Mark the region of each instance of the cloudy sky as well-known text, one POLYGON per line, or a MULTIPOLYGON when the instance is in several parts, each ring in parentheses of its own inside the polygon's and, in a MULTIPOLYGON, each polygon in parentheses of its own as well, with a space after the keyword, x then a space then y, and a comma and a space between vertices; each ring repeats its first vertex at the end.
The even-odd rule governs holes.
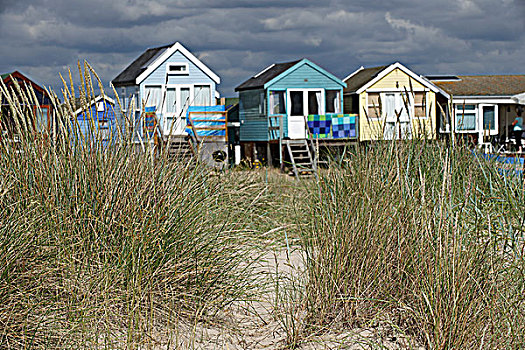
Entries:
POLYGON ((105 85, 145 49, 177 41, 183 44, 222 78, 220 89, 223 96, 234 96, 234 87, 270 64, 306 57, 342 78, 362 65, 366 67, 399 61, 421 74, 494 74, 525 73, 525 0, 288 0, 71 0, 0 0, 0 36, 2 40, 0 72, 19 70, 27 74, 39 83, 59 90, 61 85, 58 73, 66 73, 68 66, 76 69, 77 61, 86 59, 95 69, 105 85))

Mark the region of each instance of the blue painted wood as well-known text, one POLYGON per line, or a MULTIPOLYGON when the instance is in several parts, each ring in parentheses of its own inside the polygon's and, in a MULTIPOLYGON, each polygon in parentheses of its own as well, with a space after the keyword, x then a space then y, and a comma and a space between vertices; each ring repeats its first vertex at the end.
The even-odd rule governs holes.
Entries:
POLYGON ((247 90, 239 92, 239 107, 240 129, 240 141, 268 141, 268 119, 266 113, 267 107, 266 107, 265 91, 261 89, 257 89, 255 90, 247 90))
POLYGON ((74 132, 74 137, 80 144, 84 141, 95 144, 97 144, 101 140, 104 147, 108 145, 111 140, 116 140, 119 132, 118 128, 116 115, 114 106, 107 101, 101 100, 104 104, 104 111, 97 111, 97 103, 92 103, 89 109, 84 112, 80 112, 72 121, 72 128, 74 132), (109 136, 103 139, 98 137, 99 134, 109 136))
POLYGON ((339 90, 343 87, 331 78, 314 69, 310 65, 305 64, 268 86, 268 89, 279 89, 302 88, 304 89, 309 88, 321 88, 333 90, 339 90))
POLYGON ((141 86, 148 85, 162 85, 166 83, 166 65, 169 63, 188 63, 189 74, 185 75, 168 75, 168 84, 212 84, 214 94, 215 88, 215 82, 199 68, 195 65, 179 51, 176 51, 141 83, 141 86))
MULTIPOLYGON (((269 101, 270 91, 286 91, 289 89, 311 89, 338 90, 340 93, 340 108, 343 109, 343 99, 342 99, 344 83, 339 79, 306 59, 304 59, 288 70, 266 84, 266 88, 264 91, 260 89, 240 91, 239 96, 240 101, 239 110, 241 123, 240 132, 241 141, 267 141, 269 138, 268 126, 269 127, 268 111, 270 111, 269 101), (263 110, 259 106, 261 100, 260 94, 265 98, 263 110)), ((284 113, 283 122, 283 137, 288 137, 288 116, 284 113)))
POLYGON ((265 84, 266 89, 310 88, 340 89, 346 87, 345 83, 335 76, 307 59, 303 59, 292 67, 265 84))

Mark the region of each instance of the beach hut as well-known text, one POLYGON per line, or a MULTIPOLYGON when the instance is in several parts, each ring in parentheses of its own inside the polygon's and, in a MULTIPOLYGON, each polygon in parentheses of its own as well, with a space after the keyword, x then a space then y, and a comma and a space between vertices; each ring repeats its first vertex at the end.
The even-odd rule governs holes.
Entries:
POLYGON ((240 141, 243 157, 253 162, 257 161, 273 164, 289 162, 296 175, 303 172, 316 172, 316 148, 312 146, 312 142, 326 146, 342 143, 357 139, 356 116, 342 114, 343 102, 342 96, 345 84, 338 78, 308 59, 302 59, 296 61, 272 64, 235 88, 239 95, 240 141))

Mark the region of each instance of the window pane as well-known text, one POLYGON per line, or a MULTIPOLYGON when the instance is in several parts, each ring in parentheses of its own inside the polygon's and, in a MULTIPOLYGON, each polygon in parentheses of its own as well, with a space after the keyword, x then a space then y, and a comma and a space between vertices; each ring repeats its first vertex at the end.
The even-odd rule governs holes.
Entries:
POLYGON ((273 114, 284 114, 285 112, 285 105, 284 100, 285 92, 283 91, 270 91, 270 113, 273 114))
POLYGON ((198 106, 209 106, 211 105, 210 86, 205 86, 195 85, 194 95, 195 93, 194 101, 193 105, 198 106))
POLYGON ((396 95, 396 120, 399 113, 399 120, 401 121, 405 121, 405 122, 410 120, 409 115, 409 111, 411 111, 412 107, 412 98, 410 92, 408 95, 404 92, 401 93, 396 95))
POLYGON ((36 131, 39 131, 40 133, 42 126, 42 120, 43 116, 42 111, 38 108, 36 108, 35 113, 35 125, 36 131))
POLYGON ((418 118, 425 118, 426 116, 426 109, 424 105, 422 106, 416 106, 415 109, 415 117, 418 118))
POLYGON ((456 110, 467 110, 471 111, 476 109, 476 106, 471 104, 466 104, 468 105, 456 105, 456 110))
POLYGON ((476 114, 474 113, 467 113, 463 114, 463 113, 459 114, 459 112, 456 116, 457 123, 457 130, 475 130, 476 124, 476 114))
POLYGON ((157 111, 160 109, 161 95, 161 87, 159 86, 147 86, 145 89, 145 94, 144 98, 147 107, 151 107, 155 106, 157 111))
POLYGON ((177 109, 176 102, 176 89, 174 88, 169 88, 167 89, 166 100, 166 111, 169 113, 176 113, 177 109))
POLYGON ((368 112, 367 117, 370 118, 379 118, 380 116, 380 111, 378 106, 376 104, 375 108, 374 106, 369 106, 368 108, 368 112))
POLYGON ((414 104, 417 105, 423 105, 423 107, 426 103, 426 94, 423 92, 416 92, 414 95, 414 104))
POLYGON ((186 71, 186 66, 182 65, 170 65, 169 67, 169 71, 172 72, 182 72, 186 71))
POLYGON ((386 117, 386 121, 389 122, 395 122, 397 121, 397 117, 395 113, 396 99, 396 95, 394 94, 385 94, 382 100, 383 104, 382 103, 383 112, 386 117))
POLYGON ((190 102, 189 100, 190 96, 190 89, 188 88, 181 88, 181 102, 183 111, 182 113, 182 117, 186 117, 186 114, 187 108, 190 102))
POLYGON ((300 116, 304 115, 303 108, 303 92, 301 91, 291 91, 290 93, 291 105, 291 115, 294 116, 300 116))
POLYGON ((265 104, 266 104, 265 94, 264 92, 260 92, 259 95, 259 106, 258 104, 259 109, 259 113, 262 114, 266 114, 265 104))
POLYGON ((41 109, 37 107, 36 112, 36 130, 39 132, 43 132, 47 128, 48 110, 47 108, 41 108, 41 109))
POLYGON ((308 114, 311 115, 317 115, 320 113, 321 97, 321 92, 319 91, 309 91, 308 94, 308 114))
POLYGON ((325 94, 326 96, 325 101, 326 99, 325 105, 326 113, 340 113, 340 104, 339 91, 337 90, 326 90, 325 94))
POLYGON ((495 130, 495 107, 493 106, 486 106, 484 107, 483 108, 483 126, 484 130, 495 130))

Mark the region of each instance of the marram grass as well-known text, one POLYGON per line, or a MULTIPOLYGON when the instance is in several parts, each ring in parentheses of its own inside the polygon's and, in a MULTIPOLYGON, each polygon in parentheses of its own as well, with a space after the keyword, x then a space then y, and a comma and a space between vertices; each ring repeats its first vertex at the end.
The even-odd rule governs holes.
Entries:
MULTIPOLYGON (((24 107, 24 99, 30 99, 21 88, 17 95, 3 86, 2 95, 8 99, 21 142, 14 142, 6 137, 2 138, 0 156, 0 313, 0 348, 133 348, 146 344, 163 344, 176 333, 179 322, 206 319, 236 300, 246 297, 251 279, 247 240, 242 225, 222 213, 220 205, 224 190, 219 179, 211 177, 202 167, 166 159, 151 152, 141 152, 122 131, 112 144, 103 146, 97 131, 87 139, 72 127, 74 106, 55 104, 58 135, 37 133, 30 121, 36 116, 24 107)), ((90 101, 93 97, 90 82, 86 77, 80 89, 82 101, 90 101)), ((65 87, 66 101, 72 100, 71 91, 65 87)), ((85 77, 91 76, 86 68, 85 77)))
MULTIPOLYGON (((2 136, 0 151, 0 348, 28 349, 49 348, 179 348, 180 337, 197 337, 196 324, 203 321, 223 322, 218 316, 236 301, 262 298, 269 283, 252 272, 251 265, 271 246, 297 249, 306 257, 305 274, 292 283, 275 275, 275 314, 286 333, 289 347, 295 347, 316 333, 337 328, 356 329, 389 327, 414 343, 433 349, 488 348, 520 348, 525 346, 523 231, 525 202, 522 178, 490 162, 459 146, 452 148, 437 141, 378 142, 350 151, 347 158, 320 172, 319 178, 299 183, 264 169, 258 172, 234 171, 216 176, 201 166, 167 159, 166 154, 132 142, 134 130, 133 115, 124 114, 111 143, 103 146, 100 133, 80 135, 71 118, 77 97, 84 107, 93 98, 92 71, 87 64, 79 68, 82 84, 64 83, 64 104, 51 92, 56 112, 54 132, 37 133, 31 121, 36 115, 25 107, 36 100, 33 92, 17 88, 18 93, 0 88, 15 121, 12 131, 19 135, 19 142, 2 136)), ((188 342, 198 348, 198 340, 188 342)))
POLYGON ((303 231, 303 242, 308 256, 307 267, 309 282, 306 288, 311 331, 345 325, 352 328, 386 323, 432 349, 489 348, 518 348, 524 345, 525 324, 524 283, 524 182, 511 171, 504 177, 500 165, 487 161, 460 147, 450 149, 439 143, 415 140, 402 143, 382 142, 370 145, 367 149, 359 148, 344 168, 330 170, 321 176, 310 202, 310 226, 303 231))

